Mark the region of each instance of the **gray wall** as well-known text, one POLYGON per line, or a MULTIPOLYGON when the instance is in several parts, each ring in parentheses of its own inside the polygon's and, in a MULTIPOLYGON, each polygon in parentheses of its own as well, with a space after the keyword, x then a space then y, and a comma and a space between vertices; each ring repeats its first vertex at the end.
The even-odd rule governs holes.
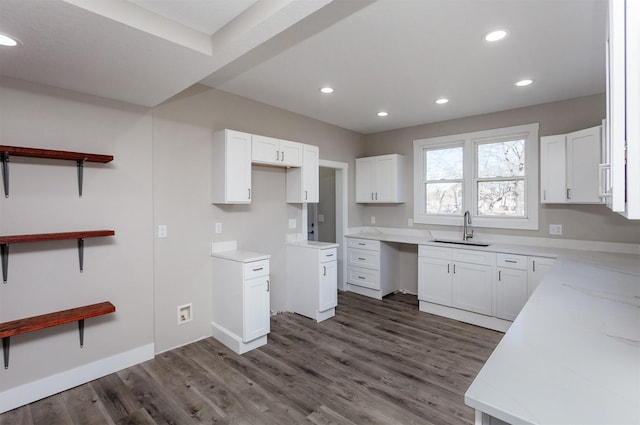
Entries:
POLYGON ((0 284, 0 321, 7 321, 110 300, 116 307, 117 313, 87 320, 84 349, 79 349, 77 325, 73 323, 11 338, 10 369, 0 371, 0 392, 7 389, 153 343, 153 248, 151 219, 152 211, 152 115, 149 109, 4 78, 0 83, 0 144, 114 155, 114 161, 108 164, 86 164, 84 171, 84 196, 78 197, 75 162, 69 161, 44 160, 13 157, 10 163, 10 198, 0 197, 0 234, 8 235, 110 229, 116 230, 116 237, 85 239, 84 272, 79 274, 76 241, 71 240, 10 245, 8 284, 0 284))
MULTIPOLYGON (((210 334, 211 298, 210 242, 237 239, 239 248, 270 254, 271 307, 275 312, 287 309, 285 242, 287 233, 307 233, 301 226, 301 205, 285 203, 285 169, 253 165, 252 174, 252 203, 248 205, 210 205, 210 177, 211 134, 225 128, 301 142, 319 146, 321 159, 354 162, 354 158, 364 154, 364 144, 362 135, 220 91, 197 85, 154 108, 153 115, 154 225, 168 224, 168 239, 155 239, 155 296, 156 350, 162 351, 210 334), (177 327, 176 306, 193 301, 194 321, 177 327), (291 217, 297 220, 297 229, 288 229, 288 221, 291 217), (222 223, 223 234, 214 234, 214 228, 216 222, 222 223)), ((359 207, 350 202, 350 215, 357 216, 359 207)), ((348 191, 353 194, 354 178, 351 174, 348 191)))
MULTIPOLYGON (((605 95, 595 95, 586 97, 471 117, 406 128, 373 134, 366 136, 366 156, 394 153, 406 155, 404 174, 406 203, 398 205, 368 206, 360 210, 359 221, 364 224, 369 223, 372 215, 376 217, 376 225, 384 227, 408 227, 407 219, 413 217, 413 140, 532 123, 539 123, 539 135, 543 136, 566 133, 598 125, 605 115, 605 95)), ((560 238, 615 242, 640 243, 640 223, 636 221, 629 221, 601 205, 575 205, 571 206, 555 205, 541 205, 539 209, 539 231, 489 229, 490 233, 544 237, 548 237, 548 224, 562 224, 564 233, 560 238)), ((415 225, 416 228, 453 230, 449 227, 441 227, 430 225, 415 225)))

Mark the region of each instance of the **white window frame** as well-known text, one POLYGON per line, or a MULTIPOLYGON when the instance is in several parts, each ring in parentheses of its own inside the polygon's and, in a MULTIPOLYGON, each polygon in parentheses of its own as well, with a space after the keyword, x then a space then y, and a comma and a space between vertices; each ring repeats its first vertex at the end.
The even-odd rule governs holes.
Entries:
POLYGON ((539 226, 538 214, 539 204, 539 139, 538 135, 539 123, 522 125, 475 132, 414 140, 414 222, 424 224, 447 225, 461 226, 463 212, 468 210, 472 216, 472 226, 477 227, 513 229, 538 230, 539 226), (476 159, 477 145, 493 140, 498 141, 516 138, 525 138, 525 171, 524 188, 526 197, 524 217, 488 216, 477 216, 477 210, 476 159), (425 201, 424 181, 425 171, 424 150, 429 149, 460 145, 462 140, 464 145, 463 162, 463 204, 462 215, 442 215, 426 214, 424 210, 425 201))

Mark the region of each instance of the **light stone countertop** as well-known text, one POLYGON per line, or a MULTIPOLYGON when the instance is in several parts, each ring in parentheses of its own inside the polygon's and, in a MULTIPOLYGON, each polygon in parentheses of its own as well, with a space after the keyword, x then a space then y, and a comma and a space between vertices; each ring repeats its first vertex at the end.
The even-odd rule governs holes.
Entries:
POLYGON ((487 248, 461 245, 452 245, 432 242, 433 238, 376 233, 359 233, 346 236, 384 241, 551 257, 557 258, 553 266, 545 276, 465 394, 465 404, 509 423, 520 424, 640 424, 640 255, 547 247, 493 243, 487 248))
POLYGON ((242 250, 231 250, 227 251, 212 252, 210 256, 219 258, 226 259, 238 262, 246 263, 269 259, 271 255, 242 250))
POLYGON ((324 242, 314 241, 302 240, 292 241, 287 243, 287 245, 315 249, 323 249, 336 248, 340 246, 336 243, 324 242))

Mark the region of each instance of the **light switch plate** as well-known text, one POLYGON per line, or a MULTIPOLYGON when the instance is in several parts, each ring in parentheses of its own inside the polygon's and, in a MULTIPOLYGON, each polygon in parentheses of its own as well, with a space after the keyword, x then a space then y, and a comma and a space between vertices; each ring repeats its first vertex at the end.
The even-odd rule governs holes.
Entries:
POLYGON ((414 222, 412 218, 408 218, 408 227, 412 227, 414 224, 414 222))
POLYGON ((167 225, 158 225, 158 238, 167 238, 168 234, 168 232, 167 225))
POLYGON ((323 222, 325 221, 325 217, 324 214, 318 214, 318 222, 323 222))
POLYGON ((375 224, 376 222, 375 216, 371 216, 370 220, 371 224, 375 224))
POLYGON ((296 223, 296 219, 294 217, 293 219, 289 219, 288 225, 289 229, 295 229, 297 225, 296 223))
POLYGON ((215 233, 217 234, 221 234, 222 232, 222 223, 218 222, 219 223, 215 223, 215 233))

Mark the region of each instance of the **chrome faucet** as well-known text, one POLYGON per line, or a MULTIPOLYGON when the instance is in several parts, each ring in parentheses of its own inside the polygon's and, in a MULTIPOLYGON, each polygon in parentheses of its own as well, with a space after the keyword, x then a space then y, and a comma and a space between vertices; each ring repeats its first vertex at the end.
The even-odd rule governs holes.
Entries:
POLYGON ((471 216, 468 210, 464 212, 464 221, 463 236, 463 240, 466 241, 474 236, 473 235, 473 229, 469 229, 468 225, 471 225, 471 216))

